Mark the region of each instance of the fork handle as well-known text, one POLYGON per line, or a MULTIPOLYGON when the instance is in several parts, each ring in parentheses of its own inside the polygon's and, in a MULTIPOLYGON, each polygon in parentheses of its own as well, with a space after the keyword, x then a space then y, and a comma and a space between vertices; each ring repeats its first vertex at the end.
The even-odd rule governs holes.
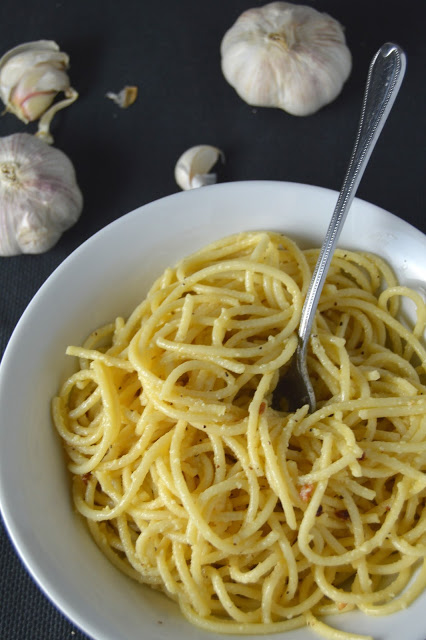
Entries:
POLYGON ((299 347, 302 358, 306 360, 306 352, 315 313, 335 247, 348 212, 369 159, 400 88, 406 67, 406 56, 397 44, 386 43, 378 51, 371 62, 369 69, 356 141, 344 180, 317 262, 302 311, 299 329, 299 347))

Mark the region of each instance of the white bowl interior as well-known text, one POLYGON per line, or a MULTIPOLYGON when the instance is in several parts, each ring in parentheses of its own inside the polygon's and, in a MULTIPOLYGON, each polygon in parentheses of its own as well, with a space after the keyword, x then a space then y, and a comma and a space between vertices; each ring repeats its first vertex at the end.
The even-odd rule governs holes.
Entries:
MULTIPOLYGON (((80 344, 91 330, 119 315, 126 316, 143 297, 153 280, 167 265, 220 237, 245 230, 269 229, 282 231, 306 246, 320 245, 337 198, 337 193, 321 188, 289 183, 267 182, 243 182, 215 186, 173 195, 140 208, 119 219, 88 240, 66 260, 44 284, 24 313, 10 341, 0 367, 0 505, 9 533, 26 567, 50 599, 85 632, 97 640, 137 639, 182 640, 217 638, 188 624, 179 613, 177 606, 162 595, 135 583, 116 570, 95 546, 85 526, 71 506, 69 481, 61 445, 51 423, 49 402, 74 362, 64 355, 67 344, 80 344)), ((425 291, 426 271, 426 236, 396 217, 370 204, 355 199, 340 240, 339 245, 378 253, 390 262, 403 282, 425 291)), ((369 618, 360 614, 346 614, 335 621, 339 628, 372 635, 383 640, 423 640, 423 611, 426 601, 426 594, 405 611, 385 618, 369 618)), ((308 628, 290 633, 295 640, 309 640, 315 637, 308 628)))

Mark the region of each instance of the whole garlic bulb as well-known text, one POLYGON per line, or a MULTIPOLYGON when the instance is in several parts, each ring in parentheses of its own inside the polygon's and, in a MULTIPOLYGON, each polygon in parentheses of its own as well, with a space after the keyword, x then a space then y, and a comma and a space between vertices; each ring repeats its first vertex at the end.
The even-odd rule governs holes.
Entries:
POLYGON ((26 133, 17 133, 0 139, 0 255, 9 256, 25 253, 42 253, 51 248, 58 240, 64 231, 73 225, 81 214, 83 203, 82 194, 76 182, 74 167, 68 157, 61 151, 26 133))
POLYGON ((336 98, 351 72, 352 60, 341 25, 335 19, 310 7, 286 2, 273 2, 262 7, 250 9, 244 12, 226 33, 221 44, 222 70, 225 77, 244 101, 253 106, 278 107, 291 114, 301 116, 312 114, 336 98))
POLYGON ((78 93, 70 86, 70 82, 67 72, 69 65, 69 58, 67 54, 61 51, 56 42, 47 40, 41 40, 18 45, 4 54, 0 60, 0 96, 6 106, 6 111, 12 112, 21 120, 26 123, 31 122, 40 118, 39 129, 37 135, 49 143, 54 142, 49 131, 50 122, 57 111, 69 105, 77 99, 78 93), (53 104, 54 99, 61 91, 66 98, 53 104))

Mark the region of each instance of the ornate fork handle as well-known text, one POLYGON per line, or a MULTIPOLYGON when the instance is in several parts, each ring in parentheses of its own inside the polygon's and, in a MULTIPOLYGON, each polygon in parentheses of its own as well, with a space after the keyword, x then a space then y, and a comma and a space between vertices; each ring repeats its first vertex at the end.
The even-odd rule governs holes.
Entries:
MULTIPOLYGON (((296 361, 293 366, 293 377, 303 378, 305 383, 304 401, 309 403, 311 412, 315 410, 315 395, 309 379, 306 362, 307 347, 316 310, 336 244, 366 166, 391 109, 402 82, 406 64, 405 54, 397 44, 386 43, 379 50, 370 64, 357 135, 352 154, 339 196, 322 246, 308 290, 302 311, 298 334, 299 339, 296 354, 296 361)), ((274 393, 274 404, 278 407, 277 396, 280 392, 285 396, 285 391, 279 383, 274 393)))

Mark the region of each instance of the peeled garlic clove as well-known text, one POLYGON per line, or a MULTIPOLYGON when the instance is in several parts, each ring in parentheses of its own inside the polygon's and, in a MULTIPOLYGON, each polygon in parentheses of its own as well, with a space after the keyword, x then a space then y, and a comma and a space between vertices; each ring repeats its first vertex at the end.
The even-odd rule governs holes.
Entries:
POLYGON ((184 190, 188 190, 216 183, 217 175, 209 172, 220 159, 224 162, 224 155, 222 151, 215 147, 207 145, 198 145, 188 149, 179 159, 175 167, 175 179, 178 185, 184 190))
POLYGON ((6 110, 11 112, 23 122, 27 123, 41 118, 38 135, 45 138, 46 142, 53 142, 48 129, 53 116, 58 110, 67 106, 77 99, 78 93, 70 86, 70 82, 67 72, 69 65, 69 58, 67 54, 60 51, 59 46, 53 41, 40 40, 23 44, 13 48, 0 59, 0 96, 6 106, 6 110), (56 97, 61 92, 65 93, 65 99, 52 105, 56 97))
POLYGON ((329 15, 317 11, 311 7, 284 2, 274 2, 261 7, 245 11, 225 34, 221 44, 222 70, 226 79, 244 101, 253 106, 278 107, 294 115, 302 116, 312 114, 337 97, 350 73, 352 65, 351 54, 346 44, 342 26, 329 15))
POLYGON ((0 138, 0 256, 9 256, 25 253, 41 253, 51 248, 58 240, 64 231, 73 225, 81 214, 83 203, 82 194, 76 182, 74 167, 68 157, 61 151, 48 145, 34 136, 24 133, 20 133, 0 138))

